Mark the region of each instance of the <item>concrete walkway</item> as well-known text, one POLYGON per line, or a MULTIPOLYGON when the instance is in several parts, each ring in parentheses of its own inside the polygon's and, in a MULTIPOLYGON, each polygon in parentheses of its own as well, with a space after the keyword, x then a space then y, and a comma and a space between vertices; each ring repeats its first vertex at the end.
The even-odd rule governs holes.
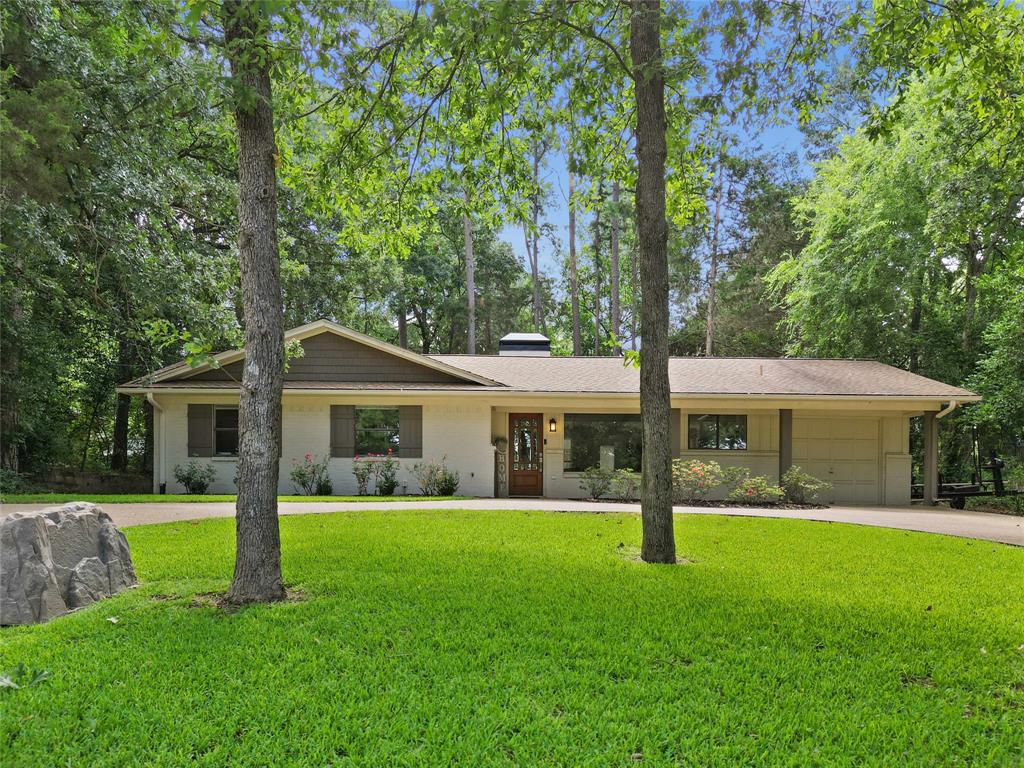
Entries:
MULTIPOLYGON (((995 541, 1024 547, 1024 517, 976 512, 952 510, 944 507, 873 508, 869 507, 838 507, 808 510, 741 508, 681 507, 674 507, 677 513, 801 519, 855 524, 917 531, 995 541)), ((592 512, 640 512, 639 504, 624 503, 599 503, 564 500, 518 499, 475 499, 451 502, 281 502, 278 509, 282 515, 354 511, 433 509, 519 510, 592 512)), ((167 503, 101 505, 120 527, 217 517, 233 517, 234 503, 167 503)), ((35 511, 46 505, 40 504, 3 504, 0 514, 35 511)))

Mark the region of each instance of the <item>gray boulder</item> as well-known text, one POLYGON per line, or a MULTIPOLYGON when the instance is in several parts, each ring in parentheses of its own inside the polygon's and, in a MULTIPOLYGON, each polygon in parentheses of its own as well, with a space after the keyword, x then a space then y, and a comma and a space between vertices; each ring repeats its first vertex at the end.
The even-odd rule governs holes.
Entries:
POLYGON ((85 502, 75 502, 26 514, 13 513, 0 520, 0 625, 40 623, 119 592, 138 583, 126 538, 101 507, 85 502))

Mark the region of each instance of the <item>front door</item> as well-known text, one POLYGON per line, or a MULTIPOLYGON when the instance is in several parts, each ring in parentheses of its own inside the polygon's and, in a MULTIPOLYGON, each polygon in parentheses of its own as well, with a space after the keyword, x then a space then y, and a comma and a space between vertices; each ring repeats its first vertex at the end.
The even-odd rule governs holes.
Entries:
POLYGON ((541 496, 543 492, 543 449, 542 414, 509 414, 510 452, 510 464, 509 495, 514 496, 541 496))

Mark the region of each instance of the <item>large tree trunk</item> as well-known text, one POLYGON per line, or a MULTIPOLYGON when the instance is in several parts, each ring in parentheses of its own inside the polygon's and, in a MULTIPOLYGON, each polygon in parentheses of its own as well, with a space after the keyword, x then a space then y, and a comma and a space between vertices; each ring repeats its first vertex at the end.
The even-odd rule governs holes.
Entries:
POLYGON ((594 308, 593 312, 594 328, 594 355, 601 355, 601 306, 602 278, 600 254, 601 246, 601 207, 604 201, 602 183, 599 179, 598 186, 598 199, 595 209, 593 225, 594 233, 594 308))
MULTIPOLYGON (((476 310, 475 287, 475 266, 474 261, 472 224, 467 210, 463 215, 464 255, 465 263, 468 317, 467 322, 467 352, 472 355, 476 354, 476 310)), ((468 189, 465 193, 465 202, 468 210, 470 198, 468 189)))
POLYGON ((568 214, 570 291, 572 320, 572 333, 573 355, 582 356, 582 342, 580 320, 580 308, 578 270, 576 248, 576 215, 574 158, 570 155, 568 162, 568 179, 569 191, 568 214))
POLYGON ((659 32, 661 11, 659 0, 633 0, 630 30, 630 51, 633 65, 636 100, 636 150, 638 165, 636 204, 642 297, 640 390, 643 444, 642 471, 642 559, 647 562, 672 563, 676 561, 672 505, 670 428, 670 394, 668 372, 668 279, 665 163, 666 159, 666 126, 664 88, 659 32))
POLYGON ((233 580, 227 596, 228 603, 239 604, 280 600, 286 595, 281 573, 280 543, 277 498, 281 436, 281 404, 284 362, 281 291, 276 216, 276 152, 273 122, 267 13, 263 5, 237 0, 225 2, 225 41, 235 87, 239 166, 239 256, 245 326, 245 358, 240 392, 236 519, 236 560, 233 580))
POLYGON ((716 298, 719 246, 719 232, 721 219, 720 212, 723 187, 721 178, 722 168, 721 158, 716 167, 717 184, 714 207, 708 279, 705 355, 709 357, 714 355, 714 344, 716 305, 716 298))
POLYGON ((611 332, 613 336, 613 351, 615 355, 622 355, 620 335, 621 331, 620 300, 619 231, 620 224, 618 207, 620 190, 619 182, 615 180, 612 187, 612 204, 610 238, 610 316, 611 332))

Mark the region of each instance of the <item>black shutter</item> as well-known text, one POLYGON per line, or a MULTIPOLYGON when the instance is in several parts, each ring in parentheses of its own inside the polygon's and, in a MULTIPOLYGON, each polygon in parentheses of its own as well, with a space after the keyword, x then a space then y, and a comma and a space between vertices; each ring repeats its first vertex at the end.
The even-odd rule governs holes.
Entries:
POLYGON ((188 431, 188 441, 187 452, 189 457, 209 457, 213 455, 214 439, 213 421, 214 417, 214 406, 210 404, 189 404, 187 409, 188 431))
POLYGON ((679 458, 681 454, 681 413, 680 409, 671 409, 670 414, 670 432, 671 454, 672 458, 679 458))
POLYGON ((330 453, 332 457, 349 458, 355 456, 355 408, 351 405, 331 405, 330 416, 330 453))
POLYGON ((422 406, 417 405, 413 406, 399 406, 399 458, 422 458, 422 406))

